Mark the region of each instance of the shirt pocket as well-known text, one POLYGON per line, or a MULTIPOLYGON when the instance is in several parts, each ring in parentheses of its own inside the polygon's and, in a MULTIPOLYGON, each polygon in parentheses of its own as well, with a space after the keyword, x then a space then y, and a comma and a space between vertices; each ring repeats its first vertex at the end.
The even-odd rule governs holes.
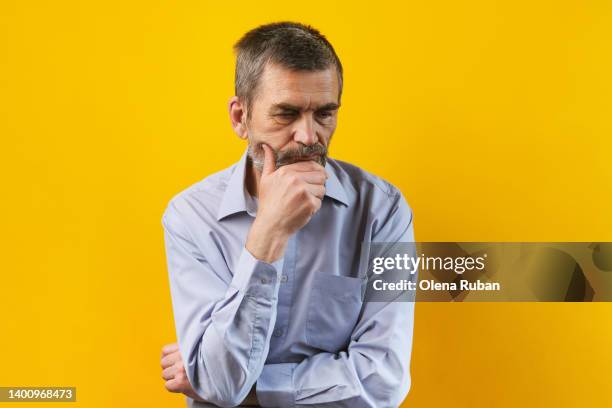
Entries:
POLYGON ((363 279, 320 273, 316 273, 310 295, 306 323, 306 344, 330 352, 336 352, 346 348, 353 330, 358 320, 362 304, 362 287, 364 283, 363 279))

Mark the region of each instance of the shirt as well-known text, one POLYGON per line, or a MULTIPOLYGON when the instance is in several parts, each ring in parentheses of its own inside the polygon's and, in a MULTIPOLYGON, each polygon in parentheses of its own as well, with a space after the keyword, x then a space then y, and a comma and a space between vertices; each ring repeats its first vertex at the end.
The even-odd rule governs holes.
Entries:
POLYGON ((282 258, 272 264, 258 260, 245 248, 246 236, 257 212, 257 201, 250 196, 245 187, 246 151, 238 163, 195 184, 171 199, 162 217, 172 302, 179 348, 188 378, 197 394, 211 404, 204 404, 188 399, 190 406, 238 406, 255 384, 258 401, 263 407, 289 407, 305 405, 344 407, 398 407, 410 389, 409 367, 412 345, 414 302, 364 302, 362 296, 366 274, 362 249, 371 242, 414 242, 412 211, 399 190, 387 182, 346 162, 328 158, 326 190, 320 209, 307 224, 290 238, 282 258))

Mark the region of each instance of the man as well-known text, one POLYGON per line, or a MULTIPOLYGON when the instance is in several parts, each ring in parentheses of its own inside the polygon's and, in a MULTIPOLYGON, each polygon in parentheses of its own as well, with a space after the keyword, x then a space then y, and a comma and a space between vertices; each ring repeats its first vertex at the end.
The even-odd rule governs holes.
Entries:
POLYGON ((249 145, 238 163, 197 183, 171 199, 163 218, 170 283, 178 342, 162 350, 162 375, 169 391, 185 393, 191 406, 231 406, 257 404, 266 407, 318 406, 359 407, 398 407, 410 388, 409 364, 411 351, 414 302, 363 302, 362 293, 366 278, 362 249, 373 242, 413 242, 412 212, 399 191, 390 184, 352 165, 327 158, 327 149, 336 126, 342 88, 342 66, 331 44, 316 29, 296 23, 267 24, 250 31, 236 45, 236 95, 229 101, 229 113, 234 132, 249 145))

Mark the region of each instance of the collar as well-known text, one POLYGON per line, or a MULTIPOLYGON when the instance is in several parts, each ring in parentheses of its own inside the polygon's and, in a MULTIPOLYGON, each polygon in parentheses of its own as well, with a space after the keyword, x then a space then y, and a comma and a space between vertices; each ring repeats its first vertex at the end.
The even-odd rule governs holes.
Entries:
MULTIPOLYGON (((249 212, 251 205, 247 206, 250 197, 245 184, 245 180, 247 161, 247 154, 245 150, 238 162, 234 166, 226 187, 217 215, 217 220, 220 221, 224 218, 230 215, 242 212, 249 212)), ((350 204, 345 190, 337 176, 335 167, 330 164, 331 159, 328 158, 325 168, 329 176, 325 183, 326 191, 325 196, 333 199, 347 206, 350 204)))

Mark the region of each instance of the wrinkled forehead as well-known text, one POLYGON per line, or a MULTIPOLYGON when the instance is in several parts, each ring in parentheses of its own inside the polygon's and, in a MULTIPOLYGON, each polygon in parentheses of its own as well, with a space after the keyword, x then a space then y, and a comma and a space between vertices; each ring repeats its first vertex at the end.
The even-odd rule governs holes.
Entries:
POLYGON ((338 104, 339 88, 337 72, 334 66, 319 71, 297 71, 282 67, 276 64, 267 64, 259 81, 256 100, 262 107, 266 108, 276 105, 289 105, 297 107, 303 110, 317 109, 332 104, 338 104))

